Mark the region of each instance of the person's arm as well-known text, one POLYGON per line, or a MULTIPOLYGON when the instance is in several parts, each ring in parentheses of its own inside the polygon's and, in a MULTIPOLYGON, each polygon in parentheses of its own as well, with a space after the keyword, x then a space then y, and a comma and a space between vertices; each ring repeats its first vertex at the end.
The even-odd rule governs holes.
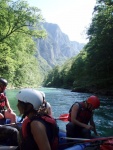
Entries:
POLYGON ((93 119, 93 115, 90 120, 90 125, 94 126, 93 127, 93 131, 96 136, 100 136, 99 135, 96 130, 96 127, 93 119))
POLYGON ((45 127, 41 122, 37 121, 32 121, 31 124, 31 132, 33 136, 36 143, 40 150, 51 150, 48 138, 47 136, 45 127))
POLYGON ((11 112, 12 110, 9 103, 8 99, 6 97, 6 106, 8 111, 11 112))
POLYGON ((85 124, 81 122, 76 119, 77 117, 77 116, 79 109, 79 104, 74 104, 72 108, 71 115, 71 122, 81 127, 83 127, 87 129, 92 130, 93 128, 93 126, 85 124))

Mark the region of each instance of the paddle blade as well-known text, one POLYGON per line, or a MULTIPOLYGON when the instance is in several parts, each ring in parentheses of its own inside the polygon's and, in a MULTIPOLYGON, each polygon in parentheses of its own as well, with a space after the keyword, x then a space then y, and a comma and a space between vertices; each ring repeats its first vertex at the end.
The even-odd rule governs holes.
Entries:
POLYGON ((60 121, 68 122, 68 118, 69 114, 63 114, 59 116, 60 117, 56 119, 58 120, 62 120, 60 121))

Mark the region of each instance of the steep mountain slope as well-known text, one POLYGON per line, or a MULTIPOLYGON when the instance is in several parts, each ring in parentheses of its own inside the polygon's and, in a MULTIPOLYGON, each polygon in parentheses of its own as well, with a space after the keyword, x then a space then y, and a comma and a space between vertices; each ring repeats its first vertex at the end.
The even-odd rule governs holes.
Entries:
POLYGON ((76 42, 77 41, 70 41, 68 37, 68 35, 64 34, 61 30, 57 24, 48 23, 44 23, 43 26, 47 33, 47 37, 44 39, 36 39, 37 53, 38 51, 37 59, 39 55, 42 59, 46 60, 47 64, 51 67, 54 67, 55 65, 59 65, 63 64, 66 60, 76 55, 81 51, 85 44, 76 42))

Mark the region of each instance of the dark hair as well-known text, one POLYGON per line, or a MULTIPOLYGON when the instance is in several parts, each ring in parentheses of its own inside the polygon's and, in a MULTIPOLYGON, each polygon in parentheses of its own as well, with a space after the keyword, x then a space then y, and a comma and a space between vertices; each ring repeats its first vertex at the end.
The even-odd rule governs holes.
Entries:
POLYGON ((30 113, 28 112, 32 112, 30 111, 37 113, 37 111, 33 109, 33 105, 30 103, 26 103, 19 100, 18 99, 18 104, 17 105, 18 109, 23 109, 24 113, 23 111, 23 114, 20 113, 20 117, 22 115, 22 120, 21 118, 20 122, 30 113))

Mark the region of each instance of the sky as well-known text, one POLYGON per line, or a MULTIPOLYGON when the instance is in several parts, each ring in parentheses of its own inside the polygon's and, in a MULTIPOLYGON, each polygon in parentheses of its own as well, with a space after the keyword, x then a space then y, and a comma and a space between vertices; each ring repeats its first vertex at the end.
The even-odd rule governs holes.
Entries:
POLYGON ((26 0, 29 4, 30 6, 34 6, 38 7, 41 11, 41 13, 46 22, 51 23, 57 24, 60 28, 63 33, 67 34, 71 42, 72 41, 76 41, 80 43, 86 43, 89 41, 86 39, 87 35, 85 33, 86 30, 89 26, 91 22, 92 18, 93 9, 96 3, 96 0, 26 0))

